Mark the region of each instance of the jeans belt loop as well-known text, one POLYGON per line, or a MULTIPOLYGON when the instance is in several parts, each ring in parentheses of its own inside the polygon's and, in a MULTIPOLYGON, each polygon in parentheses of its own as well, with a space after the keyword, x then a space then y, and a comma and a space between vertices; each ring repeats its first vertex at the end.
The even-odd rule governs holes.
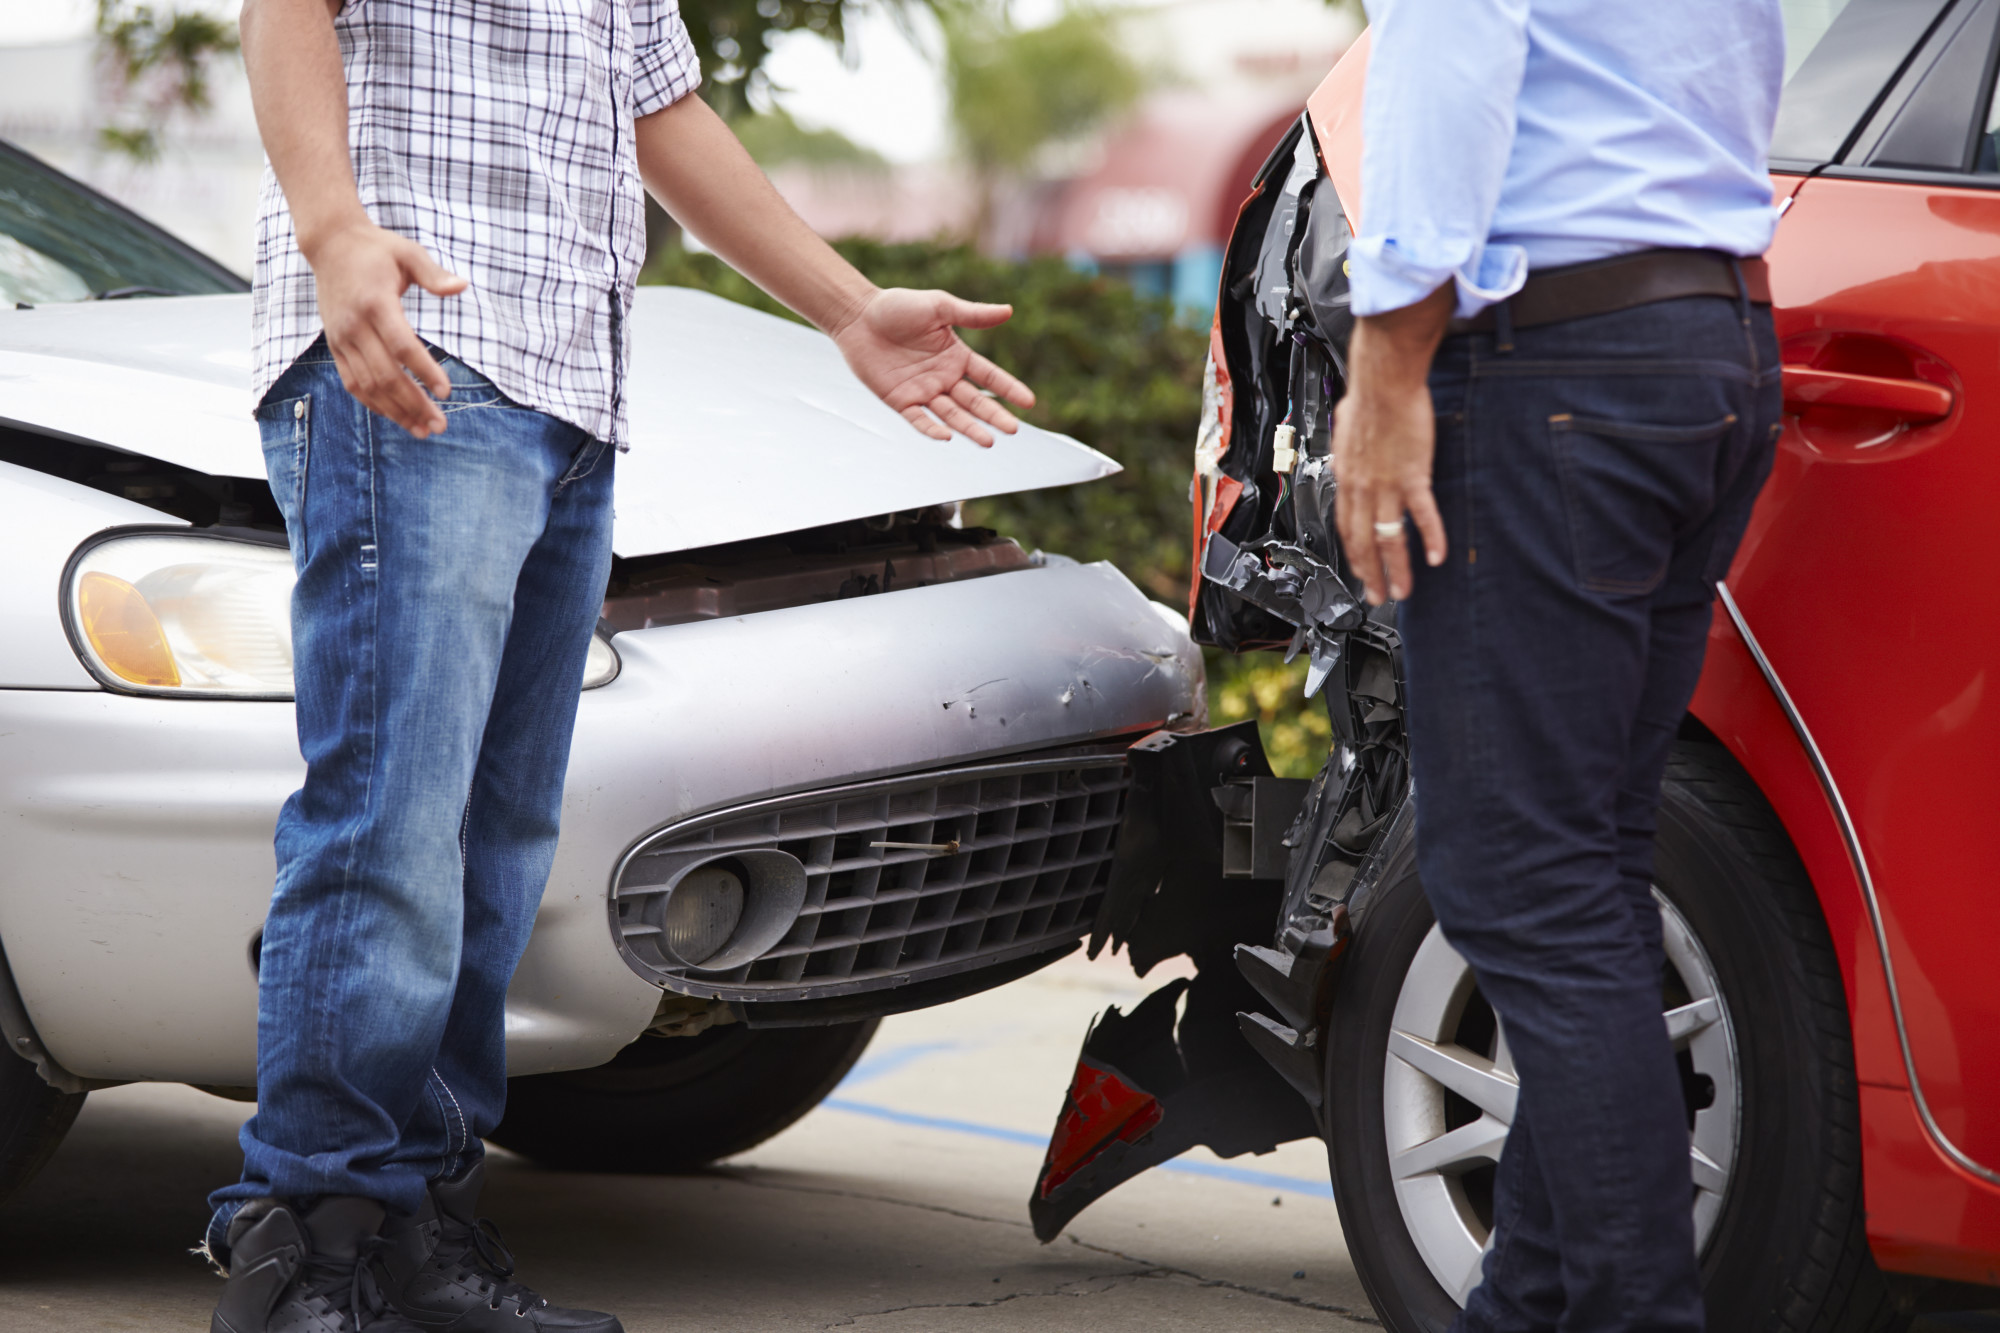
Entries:
POLYGON ((1497 354, 1510 354, 1514 348, 1511 297, 1497 302, 1492 306, 1494 322, 1494 349, 1497 354))
POLYGON ((1748 285, 1740 258, 1731 255, 1729 259, 1729 267, 1738 291, 1739 318, 1743 328, 1748 329, 1751 325, 1751 303, 1748 285))

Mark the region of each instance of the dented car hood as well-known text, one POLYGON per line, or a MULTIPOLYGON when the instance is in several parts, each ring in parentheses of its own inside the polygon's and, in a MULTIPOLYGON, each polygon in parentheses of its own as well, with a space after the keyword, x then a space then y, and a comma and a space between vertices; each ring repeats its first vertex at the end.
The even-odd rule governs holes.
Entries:
MULTIPOLYGON (((1028 426, 985 450, 960 435, 941 443, 921 436, 852 377, 831 341, 809 329, 689 288, 641 287, 631 318, 633 350, 628 386, 631 450, 618 461, 614 547, 624 557, 689 549, 958 500, 1092 481, 1120 470, 1117 463, 1071 438, 1028 426)), ((264 467, 250 401, 250 296, 231 295, 48 306, 0 313, 0 421, 122 449, 213 475, 263 477, 264 467)))

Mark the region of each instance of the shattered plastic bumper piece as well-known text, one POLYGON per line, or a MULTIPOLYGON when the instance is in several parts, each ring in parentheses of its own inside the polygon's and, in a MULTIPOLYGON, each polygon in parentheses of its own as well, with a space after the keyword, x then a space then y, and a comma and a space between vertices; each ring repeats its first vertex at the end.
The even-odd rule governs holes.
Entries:
POLYGON ((1304 693, 1309 698, 1316 694, 1342 656, 1344 635, 1365 619, 1365 607, 1348 589, 1334 568, 1301 545, 1277 541, 1260 541, 1241 548, 1220 533, 1212 534, 1204 551, 1202 573, 1210 581, 1234 591, 1245 600, 1298 628, 1288 659, 1302 647, 1309 652, 1311 668, 1304 693))

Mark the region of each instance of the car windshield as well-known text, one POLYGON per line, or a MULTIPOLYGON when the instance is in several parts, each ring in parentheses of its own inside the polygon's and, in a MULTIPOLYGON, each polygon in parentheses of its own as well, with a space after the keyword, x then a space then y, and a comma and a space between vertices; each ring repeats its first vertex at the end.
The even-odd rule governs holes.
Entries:
POLYGON ((0 143, 0 303, 15 305, 152 295, 209 294, 247 290, 242 280, 204 255, 108 199, 21 152, 0 143))

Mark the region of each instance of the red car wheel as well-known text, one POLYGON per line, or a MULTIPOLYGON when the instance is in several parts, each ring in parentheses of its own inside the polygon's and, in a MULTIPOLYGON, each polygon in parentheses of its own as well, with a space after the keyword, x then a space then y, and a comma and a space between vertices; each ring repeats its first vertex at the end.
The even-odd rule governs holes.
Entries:
MULTIPOLYGON (((1655 867, 1669 958, 1662 1005, 1679 1050, 1690 1125, 1697 1233, 1712 1333, 1876 1333, 1903 1327, 1862 1232, 1859 1123, 1848 1020, 1837 963, 1810 884, 1764 799, 1718 746, 1686 743, 1677 752, 1664 789, 1655 867)), ((1442 1333, 1475 1283, 1490 1224, 1493 1173, 1511 1115, 1511 1063, 1501 1031, 1464 964, 1437 931, 1407 844, 1396 849, 1346 962, 1332 1006, 1326 1102, 1334 1189, 1350 1254, 1377 1310, 1394 1333, 1442 1333)))

